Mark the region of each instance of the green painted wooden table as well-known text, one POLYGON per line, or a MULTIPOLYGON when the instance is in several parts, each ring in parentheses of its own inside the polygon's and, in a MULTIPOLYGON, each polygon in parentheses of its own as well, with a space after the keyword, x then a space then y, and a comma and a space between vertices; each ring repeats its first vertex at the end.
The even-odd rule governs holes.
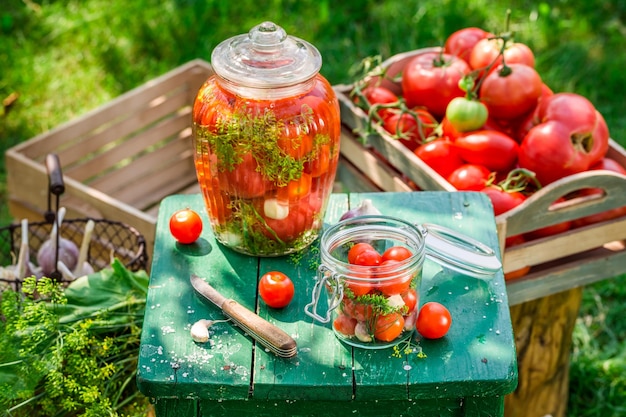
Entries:
MULTIPOLYGON (((427 259, 424 267, 420 303, 438 301, 448 306, 454 319, 447 337, 437 340, 415 340, 424 355, 410 354, 395 358, 393 349, 365 350, 344 345, 336 339, 330 327, 314 321, 304 313, 304 306, 310 302, 318 256, 315 243, 299 257, 256 258, 237 253, 216 242, 211 232, 200 195, 176 195, 164 199, 160 207, 139 360, 137 381, 141 392, 154 399, 157 416, 217 416, 221 415, 314 416, 354 415, 365 416, 502 416, 504 396, 514 390, 517 383, 516 354, 503 275, 499 271, 492 280, 482 280, 445 269, 427 259), (196 344, 190 336, 190 327, 197 319, 223 319, 220 310, 198 298, 188 282, 191 272, 202 276, 223 292, 277 325, 294 337, 298 344, 298 355, 290 359, 278 358, 259 346, 240 329, 229 323, 215 324, 211 329, 211 338, 207 344, 196 344), (256 283, 259 276, 270 270, 279 270, 289 275, 297 286, 295 299, 283 310, 270 309, 257 299, 256 283), (186 246, 178 245, 169 234, 168 219, 175 210, 188 206, 202 213, 206 226, 198 243, 186 246)), ((475 238, 497 250, 498 242, 490 204, 482 193, 411 192, 390 193, 333 194, 324 223, 333 224, 350 207, 367 197, 385 214, 419 223, 430 222, 451 228, 475 238)))

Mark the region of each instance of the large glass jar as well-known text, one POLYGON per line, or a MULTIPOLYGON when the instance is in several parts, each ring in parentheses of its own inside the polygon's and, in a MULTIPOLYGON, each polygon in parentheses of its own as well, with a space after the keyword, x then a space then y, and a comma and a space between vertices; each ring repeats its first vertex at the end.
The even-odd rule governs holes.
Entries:
POLYGON ((219 44, 212 53, 212 65, 215 72, 198 91, 193 110, 193 133, 197 176, 214 233, 219 242, 239 252, 259 256, 278 256, 303 249, 316 239, 322 227, 324 214, 333 185, 339 156, 340 121, 338 101, 328 81, 320 75, 321 57, 317 49, 306 41, 287 35, 282 28, 270 22, 264 22, 250 30, 248 34, 236 36, 219 44))

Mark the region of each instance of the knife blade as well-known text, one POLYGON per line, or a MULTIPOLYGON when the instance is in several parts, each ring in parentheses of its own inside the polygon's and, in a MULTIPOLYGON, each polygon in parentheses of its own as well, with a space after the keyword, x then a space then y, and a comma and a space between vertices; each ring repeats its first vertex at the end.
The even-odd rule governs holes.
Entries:
POLYGON ((190 279, 191 284, 195 291, 213 304, 221 309, 223 313, 244 330, 254 339, 280 357, 289 358, 295 356, 297 352, 297 346, 295 340, 280 328, 259 316, 233 299, 227 298, 202 278, 192 273, 190 279))

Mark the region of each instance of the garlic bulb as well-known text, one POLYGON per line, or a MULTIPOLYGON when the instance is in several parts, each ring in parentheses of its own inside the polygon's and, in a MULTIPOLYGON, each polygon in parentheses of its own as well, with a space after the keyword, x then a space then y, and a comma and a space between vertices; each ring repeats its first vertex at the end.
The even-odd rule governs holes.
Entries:
POLYGON ((370 199, 364 199, 358 206, 354 208, 347 211, 341 216, 340 221, 356 217, 367 215, 381 215, 382 213, 375 207, 370 199))
MULTIPOLYGON (((37 261, 44 276, 48 276, 57 270, 57 263, 56 259, 57 251, 57 235, 64 216, 66 211, 62 206, 57 214, 56 222, 53 226, 49 239, 45 241, 39 249, 37 255, 37 261)), ((58 261, 63 263, 69 270, 73 270, 76 266, 79 254, 79 249, 75 243, 59 236, 58 243, 58 261)))

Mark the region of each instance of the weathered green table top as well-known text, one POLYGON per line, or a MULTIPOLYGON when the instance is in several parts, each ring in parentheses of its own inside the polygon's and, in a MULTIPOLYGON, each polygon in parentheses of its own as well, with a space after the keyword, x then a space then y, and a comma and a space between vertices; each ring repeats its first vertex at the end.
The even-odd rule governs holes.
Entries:
MULTIPOLYGON (((304 313, 304 306, 310 302, 318 256, 315 244, 298 257, 291 255, 275 258, 256 258, 237 253, 216 242, 211 231, 201 195, 175 195, 165 199, 160 206, 138 368, 138 383, 141 391, 161 404, 161 415, 217 415, 234 411, 254 411, 256 415, 338 415, 356 412, 360 415, 396 415, 426 411, 432 415, 501 415, 504 395, 512 391, 517 383, 516 356, 503 273, 498 272, 493 279, 482 280, 448 270, 429 260, 425 263, 421 287, 420 305, 428 301, 439 301, 450 309, 454 321, 447 336, 438 340, 416 340, 424 355, 411 354, 393 357, 394 349, 366 350, 344 345, 336 339, 330 326, 316 322, 304 313), (290 359, 278 358, 259 346, 240 329, 229 323, 214 324, 208 344, 197 344, 191 339, 189 329, 199 319, 223 319, 222 311, 198 298, 188 282, 191 272, 203 277, 228 297, 232 297, 283 329, 298 342, 298 355, 290 359), (257 299, 257 278, 269 270, 279 270, 290 276, 296 285, 295 299, 283 310, 271 309, 257 299), (168 221, 173 211, 189 206, 202 214, 205 228, 199 241, 191 245, 178 245, 169 233, 168 221)), ((350 207, 368 197, 382 213, 419 223, 436 223, 468 235, 498 250, 496 228, 489 202, 482 193, 412 192, 390 193, 333 194, 324 223, 333 224, 350 207)))

